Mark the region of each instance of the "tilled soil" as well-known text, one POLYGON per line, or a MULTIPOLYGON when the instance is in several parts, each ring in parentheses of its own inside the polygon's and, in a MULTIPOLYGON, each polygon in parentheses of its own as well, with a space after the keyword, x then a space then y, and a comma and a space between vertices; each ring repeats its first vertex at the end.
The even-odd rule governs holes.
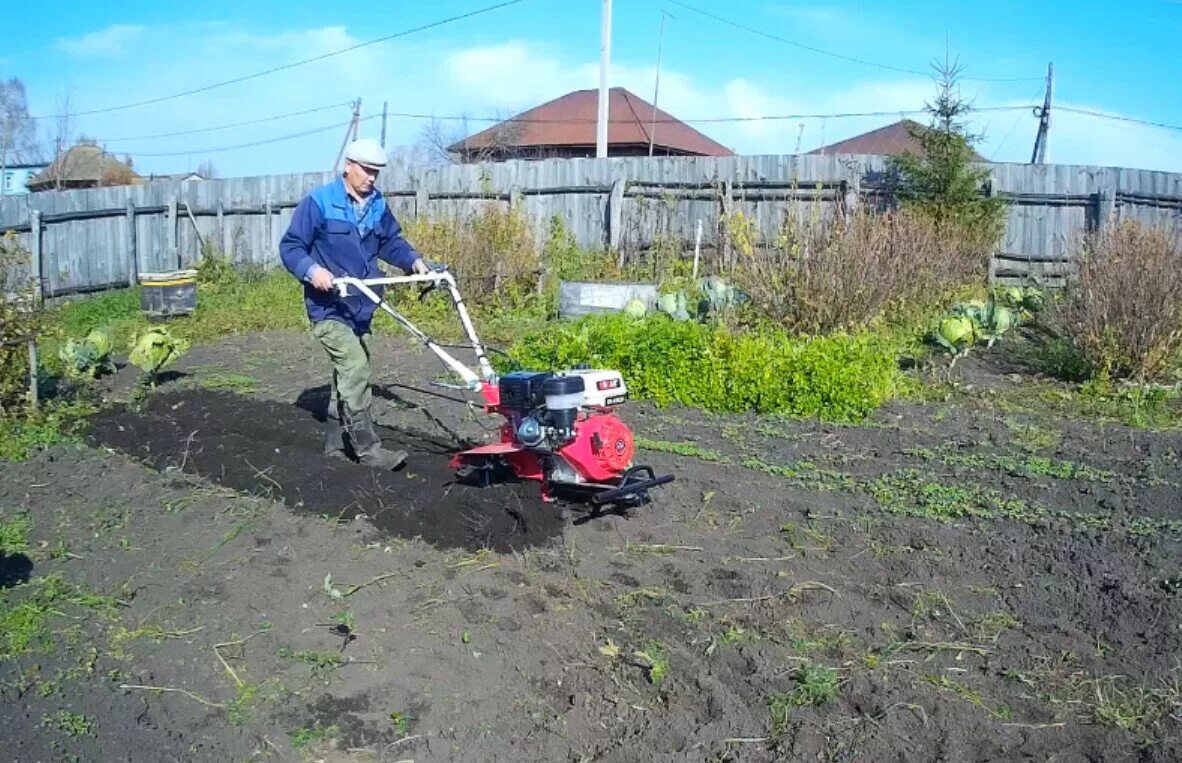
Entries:
POLYGON ((4 561, 6 599, 19 602, 34 581, 52 575, 119 601, 110 612, 66 602, 53 617, 52 648, 28 650, 3 663, 2 757, 14 760, 291 760, 544 760, 1169 761, 1179 759, 1182 701, 1181 436, 1063 419, 1005 402, 1017 380, 973 366, 978 393, 940 404, 896 404, 858 428, 627 405, 623 415, 643 439, 643 459, 678 478, 633 513, 563 521, 530 484, 476 488, 456 483, 446 463, 453 448, 491 436, 458 394, 425 386, 438 363, 390 339, 378 342, 382 434, 413 455, 404 470, 384 474, 322 455, 325 366, 305 335, 274 333, 193 349, 180 372, 138 411, 116 405, 95 418, 84 446, 59 448, 2 469, 0 511, 33 517, 32 544, 24 560, 4 561))

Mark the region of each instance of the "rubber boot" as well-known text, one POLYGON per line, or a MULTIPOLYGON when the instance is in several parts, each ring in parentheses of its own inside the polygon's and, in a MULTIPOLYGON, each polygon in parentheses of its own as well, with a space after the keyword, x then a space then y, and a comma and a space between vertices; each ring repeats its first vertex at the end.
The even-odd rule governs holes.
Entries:
POLYGON ((335 417, 330 414, 326 421, 328 428, 325 439, 324 452, 328 457, 346 461, 350 461, 345 444, 345 431, 339 417, 335 417))
POLYGON ((363 411, 355 414, 349 412, 347 420, 347 432, 355 454, 361 464, 380 469, 396 469, 408 459, 408 453, 403 450, 390 451, 382 447, 380 439, 375 430, 369 411, 363 411))

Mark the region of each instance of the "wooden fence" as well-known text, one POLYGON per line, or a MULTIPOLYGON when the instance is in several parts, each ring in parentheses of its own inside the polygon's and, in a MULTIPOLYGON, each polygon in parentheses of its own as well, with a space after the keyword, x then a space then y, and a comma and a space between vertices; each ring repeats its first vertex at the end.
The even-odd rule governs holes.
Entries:
MULTIPOLYGON (((739 211, 752 220, 761 240, 772 241, 787 215, 833 214, 838 205, 891 202, 891 192, 883 156, 806 156, 703 158, 635 158, 526 161, 441 167, 391 166, 378 181, 399 218, 468 216, 487 203, 519 203, 542 240, 553 217, 561 217, 580 245, 626 251, 643 250, 659 240, 691 247, 700 224, 706 252, 726 247, 725 216, 739 211)), ((46 297, 136 284, 140 273, 170 271, 199 263, 202 242, 212 242, 239 264, 277 265, 277 247, 295 206, 308 190, 331 179, 327 172, 203 181, 182 181, 88 190, 40 193, 0 200, 0 233, 11 232, 31 254, 46 297)), ((993 261, 993 276, 1003 283, 1035 278, 1054 286, 1070 271, 1072 254, 1081 233, 1124 218, 1182 231, 1182 174, 1090 166, 991 164, 989 191, 1009 201, 1007 230, 993 261)))

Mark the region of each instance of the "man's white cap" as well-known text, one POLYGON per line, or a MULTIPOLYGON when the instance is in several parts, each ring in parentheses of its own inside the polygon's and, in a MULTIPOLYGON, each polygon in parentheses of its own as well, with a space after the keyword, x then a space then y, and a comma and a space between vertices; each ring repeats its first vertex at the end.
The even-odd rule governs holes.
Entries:
POLYGON ((387 154, 379 143, 369 138, 361 138, 350 143, 346 149, 345 158, 363 166, 380 169, 385 167, 388 161, 387 154))

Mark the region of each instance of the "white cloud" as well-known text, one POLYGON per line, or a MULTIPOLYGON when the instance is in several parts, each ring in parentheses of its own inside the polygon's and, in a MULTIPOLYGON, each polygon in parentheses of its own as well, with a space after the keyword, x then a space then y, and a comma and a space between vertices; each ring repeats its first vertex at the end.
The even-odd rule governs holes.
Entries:
POLYGON ((126 52, 126 48, 143 34, 145 27, 138 25, 115 24, 98 31, 72 38, 58 38, 55 43, 58 49, 76 57, 107 57, 120 55, 126 52))
MULTIPOLYGON (((383 100, 390 105, 389 147, 416 143, 426 121, 396 115, 401 112, 478 117, 513 114, 569 92, 598 86, 598 62, 574 57, 550 44, 520 40, 456 50, 441 44, 376 45, 172 102, 78 119, 77 129, 103 138, 154 134, 254 119, 363 97, 363 117, 380 113, 383 100)), ((730 79, 691 74, 673 61, 662 68, 659 106, 741 154, 805 152, 898 120, 893 110, 921 108, 934 87, 928 78, 896 75, 837 86, 815 82, 795 70, 756 72, 730 79), (693 123, 702 118, 867 112, 888 112, 880 117, 693 123)), ((140 42, 135 60, 114 61, 100 70, 79 67, 70 82, 76 109, 87 110, 195 88, 355 45, 360 41, 341 26, 260 33, 218 24, 197 26, 184 36, 153 28, 151 38, 170 41, 153 47, 140 42)), ((109 144, 119 154, 130 151, 145 171, 180 171, 212 158, 223 175, 264 174, 328 169, 339 148, 343 129, 289 141, 219 154, 200 153, 197 149, 246 143, 346 122, 350 113, 342 109, 247 127, 173 138, 109 144), (175 157, 149 158, 148 153, 191 152, 175 157)), ((1058 112, 1052 123, 1049 158, 1055 162, 1107 164, 1182 170, 1182 135, 1058 112)), ((980 153, 1000 161, 1027 161, 1036 121, 1027 111, 976 113, 972 127, 988 132, 980 153)), ((612 83, 651 101, 656 69, 618 57, 612 68, 612 83)), ((29 89, 38 99, 33 113, 54 113, 60 83, 48 80, 29 89)), ((105 31, 74 40, 75 50, 103 51, 97 40, 105 31)), ((988 89, 965 89, 980 106, 1000 102, 988 89)), ((362 134, 377 137, 380 125, 376 119, 362 124, 362 134)), ((473 131, 487 125, 472 122, 473 131)))

